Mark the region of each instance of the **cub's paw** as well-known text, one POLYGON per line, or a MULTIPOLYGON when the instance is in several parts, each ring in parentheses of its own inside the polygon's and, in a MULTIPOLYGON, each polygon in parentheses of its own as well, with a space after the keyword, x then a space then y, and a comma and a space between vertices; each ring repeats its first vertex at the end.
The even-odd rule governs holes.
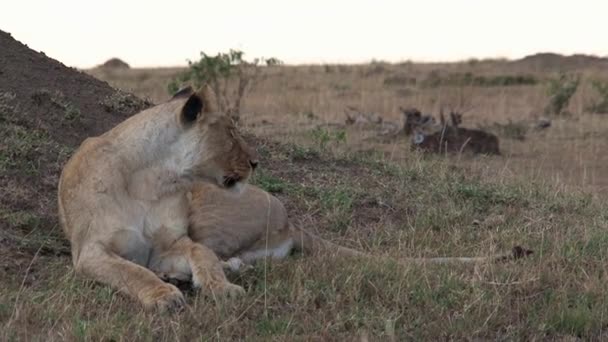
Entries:
POLYGON ((226 261, 222 261, 222 266, 224 270, 226 270, 230 271, 234 273, 243 273, 253 269, 253 266, 245 263, 239 258, 237 257, 232 257, 226 261))
POLYGON ((245 290, 241 286, 233 284, 229 282, 218 284, 209 289, 214 297, 227 298, 236 298, 245 295, 245 290))
POLYGON ((147 291, 142 297, 142 301, 146 309, 151 310, 156 310, 162 312, 176 312, 180 311, 185 307, 186 303, 185 299, 181 291, 173 285, 169 284, 164 284, 147 291))

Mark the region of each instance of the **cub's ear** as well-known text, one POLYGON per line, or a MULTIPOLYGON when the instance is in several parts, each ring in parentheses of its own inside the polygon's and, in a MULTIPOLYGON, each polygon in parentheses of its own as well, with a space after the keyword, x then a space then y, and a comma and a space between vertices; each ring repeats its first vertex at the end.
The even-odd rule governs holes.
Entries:
POLYGON ((202 100, 198 94, 192 94, 188 99, 184 105, 181 110, 181 119, 182 123, 186 124, 190 124, 194 122, 202 111, 204 105, 202 100))

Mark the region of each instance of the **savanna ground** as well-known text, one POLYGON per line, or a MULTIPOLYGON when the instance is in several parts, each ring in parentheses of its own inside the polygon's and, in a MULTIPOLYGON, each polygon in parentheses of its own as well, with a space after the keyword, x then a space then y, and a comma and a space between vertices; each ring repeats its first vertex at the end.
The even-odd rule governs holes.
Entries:
MULTIPOLYGON (((3 200, 0 263, 0 340, 446 340, 602 340, 608 327, 608 292, 605 288, 608 251, 608 217, 605 200, 608 178, 605 150, 608 117, 584 111, 594 94, 584 81, 568 107, 569 115, 552 118, 552 127, 542 131, 530 129, 547 103, 545 79, 553 76, 553 69, 534 64, 495 61, 437 65, 375 63, 361 66, 284 66, 268 68, 245 102, 241 123, 262 155, 262 163, 252 182, 281 198, 294 222, 332 241, 370 253, 395 257, 482 255, 509 250, 515 244, 535 250, 531 257, 514 262, 472 266, 404 266, 389 262, 297 256, 280 263, 259 263, 254 270, 231 279, 247 289, 246 297, 230 301, 217 300, 200 293, 188 293, 188 309, 171 316, 143 312, 133 302, 105 287, 74 275, 67 246, 53 217, 51 204, 39 207, 3 200), (406 137, 383 138, 373 129, 341 126, 345 104, 381 114, 386 120, 401 121, 398 106, 414 106, 436 115, 442 106, 466 110, 462 126, 494 128, 501 139, 502 157, 426 156, 411 151, 406 137), (467 72, 488 77, 527 74, 539 81, 533 85, 490 85, 437 84, 433 79, 467 72), (525 140, 514 139, 525 132, 525 140)), ((47 139, 57 130, 22 122, 28 111, 14 104, 12 94, 0 96, 0 123, 3 130, 0 164, 7 196, 20 197, 19 191, 29 191, 24 182, 15 187, 12 179, 39 179, 40 164, 52 166, 40 188, 50 195, 61 166, 75 145, 69 140, 47 139)), ((114 86, 158 102, 167 100, 166 84, 180 69, 99 69, 87 71, 114 86)), ((68 123, 63 130, 76 126, 66 101, 55 120, 68 123)), ((603 77, 602 69, 584 65, 573 70, 587 77, 603 77)))

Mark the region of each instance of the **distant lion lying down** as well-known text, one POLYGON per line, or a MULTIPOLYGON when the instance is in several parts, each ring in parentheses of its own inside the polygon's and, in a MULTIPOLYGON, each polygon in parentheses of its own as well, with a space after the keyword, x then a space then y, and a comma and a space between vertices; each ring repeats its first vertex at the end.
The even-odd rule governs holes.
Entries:
MULTIPOLYGON (((294 250, 310 254, 320 252, 331 254, 369 258, 377 258, 368 254, 337 245, 296 227, 289 222, 286 209, 278 199, 261 189, 252 185, 246 184, 241 194, 237 194, 207 183, 197 183, 192 189, 190 198, 189 235, 192 240, 202 244, 213 251, 223 261, 223 267, 228 270, 237 271, 244 265, 249 265, 260 259, 267 257, 274 259, 284 259, 294 250)), ((465 263, 487 262, 515 259, 532 253, 516 246, 510 254, 476 257, 401 258, 396 261, 403 263, 448 263, 452 262, 465 263)), ((186 280, 187 275, 167 269, 164 277, 186 280)))

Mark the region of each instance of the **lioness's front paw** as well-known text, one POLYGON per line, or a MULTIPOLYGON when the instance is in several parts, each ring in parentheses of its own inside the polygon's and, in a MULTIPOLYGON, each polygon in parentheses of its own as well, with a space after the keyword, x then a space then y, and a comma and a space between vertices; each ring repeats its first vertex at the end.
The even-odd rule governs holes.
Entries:
POLYGON ((210 290, 214 296, 228 298, 234 298, 239 297, 245 294, 245 290, 241 286, 233 284, 229 282, 226 282, 212 287, 210 290))
POLYGON ((144 295, 142 299, 145 308, 149 310, 157 310, 163 312, 173 312, 180 311, 186 304, 185 298, 180 290, 172 284, 164 284, 153 289, 144 295))

